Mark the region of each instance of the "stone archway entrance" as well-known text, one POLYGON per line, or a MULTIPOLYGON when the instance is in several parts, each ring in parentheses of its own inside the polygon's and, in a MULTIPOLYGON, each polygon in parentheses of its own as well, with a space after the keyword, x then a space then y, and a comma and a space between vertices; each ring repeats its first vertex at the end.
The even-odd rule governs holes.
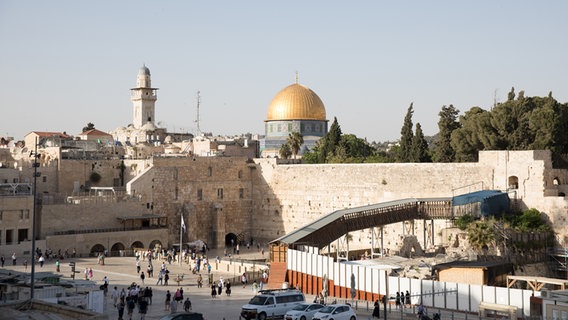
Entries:
POLYGON ((110 256, 123 256, 124 254, 125 248, 124 244, 123 244, 119 242, 114 244, 113 244, 110 250, 110 256))
POLYGON ((95 257, 100 255, 98 254, 104 253, 105 249, 105 247, 101 244, 97 244, 93 246, 90 251, 90 256, 94 256, 95 257))
POLYGON ((232 233, 229 233, 225 235, 225 246, 227 247, 231 247, 231 248, 237 244, 238 242, 238 238, 236 234, 232 233))
POLYGON ((140 241, 136 241, 132 243, 131 248, 134 249, 144 249, 144 246, 142 242, 140 241))

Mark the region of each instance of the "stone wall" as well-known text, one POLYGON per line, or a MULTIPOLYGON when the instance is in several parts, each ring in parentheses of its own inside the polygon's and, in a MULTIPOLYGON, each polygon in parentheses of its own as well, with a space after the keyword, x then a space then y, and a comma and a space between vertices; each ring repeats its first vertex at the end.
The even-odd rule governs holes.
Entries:
POLYGON ((252 221, 252 176, 254 168, 245 157, 199 157, 195 158, 155 158, 152 168, 144 173, 144 177, 140 177, 130 182, 127 189, 141 195, 142 201, 148 201, 153 206, 154 211, 167 213, 170 232, 169 242, 174 243, 179 242, 181 214, 188 228, 184 238, 184 242, 199 239, 203 240, 213 247, 224 245, 228 234, 248 236, 254 232, 254 221, 252 221))
POLYGON ((141 243, 144 248, 149 248, 151 243, 158 242, 164 246, 167 246, 168 230, 164 228, 159 229, 154 229, 136 230, 125 232, 105 232, 78 234, 47 236, 45 242, 46 248, 50 248, 56 253, 59 249, 63 253, 66 249, 70 254, 75 247, 77 254, 83 257, 88 256, 95 245, 99 245, 110 251, 114 248, 123 247, 129 250, 134 243, 141 243))
POLYGON ((41 218, 40 238, 44 238, 57 232, 63 232, 77 230, 95 230, 99 229, 124 228, 124 224, 117 217, 134 217, 152 213, 144 204, 138 201, 122 201, 120 202, 110 202, 92 203, 64 204, 44 205, 42 209, 41 218))

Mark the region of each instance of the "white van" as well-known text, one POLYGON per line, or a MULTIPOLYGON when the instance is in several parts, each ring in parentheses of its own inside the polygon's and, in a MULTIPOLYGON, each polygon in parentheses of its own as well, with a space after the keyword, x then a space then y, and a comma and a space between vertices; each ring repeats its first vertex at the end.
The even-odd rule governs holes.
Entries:
POLYGON ((286 313, 288 311, 300 303, 305 302, 305 298, 302 292, 296 289, 276 289, 274 290, 262 290, 248 302, 250 303, 243 306, 241 312, 241 317, 248 320, 253 319, 263 320, 269 318, 282 318, 286 313))

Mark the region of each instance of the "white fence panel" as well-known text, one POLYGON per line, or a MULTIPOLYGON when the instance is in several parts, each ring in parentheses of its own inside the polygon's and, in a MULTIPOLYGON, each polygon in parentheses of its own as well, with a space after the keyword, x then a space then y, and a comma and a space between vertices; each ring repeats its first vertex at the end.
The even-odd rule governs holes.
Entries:
POLYGON ((312 270, 312 258, 311 260, 312 255, 308 253, 304 253, 304 261, 306 262, 305 266, 306 265, 305 273, 308 274, 313 275, 312 270))
POLYGON ((317 255, 319 256, 316 256, 317 260, 317 276, 323 279, 324 274, 326 274, 325 270, 324 272, 325 266, 324 258, 325 257, 317 255))
POLYGON ((471 312, 479 312, 479 305, 482 300, 483 302, 483 286, 479 285, 470 285, 470 298, 471 312))
POLYGON ((389 298, 393 298, 396 296, 396 292, 399 292, 399 278, 397 277, 393 277, 389 276, 388 279, 388 286, 389 298))
POLYGON ((452 294, 456 295, 457 301, 457 305, 456 309, 458 310, 465 311, 470 311, 471 309, 470 291, 471 285, 467 284, 462 284, 458 283, 457 286, 457 292, 453 293, 452 294))
POLYGON ((400 278, 399 285, 400 283, 399 291, 400 291, 404 294, 406 294, 407 291, 410 292, 411 288, 410 282, 411 283, 410 278, 400 278))
POLYGON ((334 262, 331 264, 333 272, 329 275, 331 280, 335 281, 334 282, 334 285, 339 285, 339 280, 340 266, 338 263, 334 262))
POLYGON ((411 299, 411 304, 416 305, 420 304, 421 299, 421 295, 422 281, 418 279, 410 279, 410 285, 411 291, 410 289, 411 299))
POLYGON ((434 281, 430 280, 422 280, 421 292, 422 296, 419 299, 416 304, 420 304, 421 303, 425 305, 426 306, 433 306, 434 304, 434 297, 432 293, 433 293, 434 285, 434 281))
POLYGON ((445 288, 445 283, 443 282, 434 281, 433 284, 433 290, 432 294, 433 298, 433 304, 428 306, 432 306, 438 308, 447 308, 446 306, 445 295, 444 293, 446 289, 445 288))
POLYGON ((483 293, 482 300, 483 302, 496 303, 495 291, 495 287, 489 286, 483 286, 482 289, 482 295, 483 293))
POLYGON ((530 300, 531 296, 540 296, 540 292, 534 292, 531 290, 522 290, 523 311, 525 317, 526 316, 530 316, 530 300))
POLYGON ((383 295, 387 295, 387 288, 388 278, 387 273, 383 272, 379 270, 375 270, 378 272, 379 278, 379 293, 383 295))
MULTIPOLYGON (((509 292, 509 298, 510 304, 511 306, 515 306, 519 309, 518 316, 522 317, 524 312, 525 303, 524 302, 524 290, 520 289, 510 289, 509 292)), ((528 306, 530 306, 530 301, 528 301, 528 306)), ((529 290, 529 292, 533 292, 531 291, 529 290)), ((529 313, 526 314, 529 315, 529 313)), ((529 298, 530 300, 530 295, 529 298)))
MULTIPOLYGON (((499 287, 495 287, 496 297, 496 302, 497 304, 508 305, 514 305, 510 303, 509 290, 508 288, 499 287)), ((518 302, 521 303, 521 301, 518 302)))
POLYGON ((365 274, 365 287, 362 289, 368 292, 375 293, 377 294, 376 289, 379 285, 379 278, 375 277, 374 272, 373 274, 373 269, 369 268, 364 268, 365 274))
POLYGON ((445 304, 447 309, 457 310, 458 308, 458 294, 457 296, 458 284, 456 283, 450 282, 446 282, 445 285, 445 293, 438 293, 435 295, 442 295, 445 299, 445 304))

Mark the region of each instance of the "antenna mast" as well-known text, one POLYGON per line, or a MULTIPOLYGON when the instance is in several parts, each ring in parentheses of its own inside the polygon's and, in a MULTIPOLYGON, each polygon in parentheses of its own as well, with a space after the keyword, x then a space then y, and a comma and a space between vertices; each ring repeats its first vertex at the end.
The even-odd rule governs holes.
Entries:
POLYGON ((197 91, 197 117, 195 122, 197 123, 197 130, 198 134, 201 134, 200 125, 200 114, 199 112, 201 99, 200 95, 200 91, 197 91))

